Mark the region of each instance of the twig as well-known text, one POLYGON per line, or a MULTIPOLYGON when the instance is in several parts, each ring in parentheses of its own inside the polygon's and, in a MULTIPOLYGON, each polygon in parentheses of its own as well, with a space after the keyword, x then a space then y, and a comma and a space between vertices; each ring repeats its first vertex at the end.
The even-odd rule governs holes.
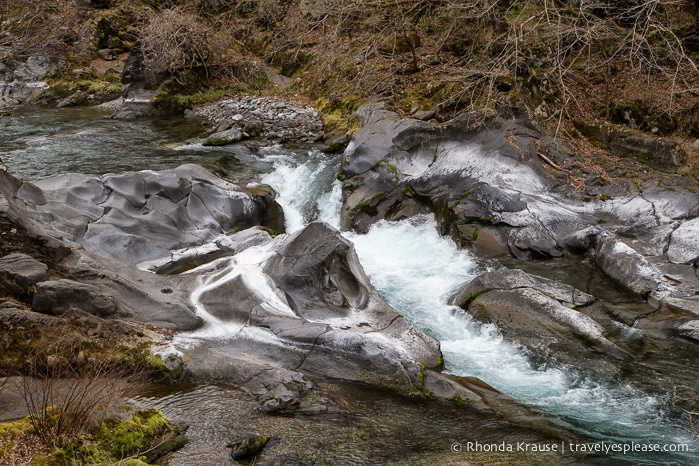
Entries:
POLYGON ((546 162, 554 168, 560 171, 567 171, 567 170, 559 166, 546 156, 540 152, 537 152, 537 156, 538 155, 546 162))
POLYGON ((698 442, 699 440, 699 427, 695 427, 693 421, 693 417, 695 416, 699 417, 699 412, 692 412, 685 410, 684 411, 689 417, 690 428, 692 432, 693 435, 698 442))

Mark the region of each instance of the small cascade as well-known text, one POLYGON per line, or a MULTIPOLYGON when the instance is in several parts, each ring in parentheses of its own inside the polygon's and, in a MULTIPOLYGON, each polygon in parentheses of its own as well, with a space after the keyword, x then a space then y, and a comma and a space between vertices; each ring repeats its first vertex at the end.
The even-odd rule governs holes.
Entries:
MULTIPOLYGON (((387 302, 412 323, 440 341, 447 373, 462 376, 475 376, 513 397, 544 409, 581 434, 601 442, 665 444, 691 444, 693 440, 686 427, 667 415, 669 400, 649 395, 626 383, 595 380, 583 369, 554 364, 535 365, 525 348, 504 339, 495 326, 477 323, 461 309, 448 304, 448 300, 457 288, 488 269, 488 264, 478 264, 467 251, 459 250, 450 239, 439 236, 435 219, 430 216, 419 216, 408 221, 398 222, 379 221, 365 234, 343 232, 344 236, 352 241, 366 273, 387 302)), ((289 230, 293 231, 314 220, 324 221, 338 228, 342 195, 340 182, 328 176, 329 172, 337 167, 337 161, 317 155, 302 160, 297 157, 282 156, 275 162, 273 171, 262 180, 280 193, 279 203, 284 206, 289 230)), ((634 464, 656 464, 641 454, 633 457, 634 464)), ((684 453, 666 464, 686 464, 684 453)))

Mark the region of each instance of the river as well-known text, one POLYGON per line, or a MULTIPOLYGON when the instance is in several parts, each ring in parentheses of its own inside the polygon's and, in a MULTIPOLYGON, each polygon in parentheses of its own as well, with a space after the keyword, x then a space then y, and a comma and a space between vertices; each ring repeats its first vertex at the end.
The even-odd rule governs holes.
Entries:
MULTIPOLYGON (((478 377, 508 395, 546 411, 554 421, 594 442, 624 445, 639 444, 675 448, 688 444, 690 453, 612 453, 594 456, 596 464, 696 464, 697 445, 678 406, 686 405, 696 394, 696 381, 683 363, 694 365, 699 355, 696 346, 683 342, 667 342, 666 355, 629 369, 628 377, 608 377, 594 367, 575 367, 533 357, 525 348, 505 340, 494 326, 478 324, 462 311, 446 303, 455 289, 478 274, 501 264, 478 261, 447 238, 438 236, 435 220, 427 216, 396 223, 381 221, 363 235, 347 232, 342 233, 354 243, 364 269, 384 298, 411 322, 441 342, 447 373, 478 377)), ((311 149, 265 148, 255 153, 240 145, 211 149, 186 140, 201 131, 195 122, 163 119, 128 122, 107 120, 103 111, 92 109, 62 109, 0 117, 0 158, 11 171, 29 180, 71 171, 102 174, 131 170, 172 168, 183 163, 198 163, 235 183, 262 182, 274 187, 284 208, 289 233, 301 228, 310 221, 322 220, 338 228, 341 191, 336 175, 340 159, 311 149)), ((386 453, 383 462, 375 447, 362 450, 362 445, 372 445, 366 436, 381 430, 381 426, 358 428, 352 440, 330 428, 343 417, 338 414, 325 425, 327 439, 317 439, 327 449, 340 441, 343 451, 332 457, 328 451, 315 457, 316 464, 420 464, 407 459, 415 454, 406 451, 405 463, 398 459, 405 443, 387 442, 394 451, 386 453)), ((136 397, 180 419, 209 418, 203 407, 220 406, 219 413, 240 411, 222 387, 196 386, 173 391, 146 393, 136 397)), ((415 425, 425 422, 424 402, 411 403, 391 397, 384 402, 401 412, 385 421, 385 430, 411 425, 410 416, 423 416, 415 425)), ((171 458, 172 464, 206 464, 205 457, 216 444, 211 440, 231 433, 225 428, 217 437, 198 431, 192 435, 208 439, 171 458)), ((452 426, 441 430, 455 441, 465 441, 469 434, 452 426)), ((405 434, 413 446, 426 436, 424 427, 405 434)), ((381 402, 367 394, 367 412, 375 411, 381 402)), ((484 427, 491 439, 502 441, 503 437, 484 427)), ((631 339, 638 338, 632 329, 626 329, 631 339)), ((433 425, 442 422, 427 415, 433 425)), ((201 419, 200 425, 214 425, 201 419)), ((257 419, 257 423, 273 422, 257 419)))

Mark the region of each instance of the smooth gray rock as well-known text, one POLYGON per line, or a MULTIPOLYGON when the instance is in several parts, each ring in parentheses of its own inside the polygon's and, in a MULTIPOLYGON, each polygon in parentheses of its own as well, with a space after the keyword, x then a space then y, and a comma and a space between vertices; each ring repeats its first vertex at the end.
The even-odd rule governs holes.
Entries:
POLYGON ((278 226, 283 220, 270 188, 260 185, 246 190, 221 180, 199 166, 186 165, 170 171, 129 173, 99 177, 69 174, 30 183, 0 172, 0 191, 31 233, 47 237, 72 250, 60 263, 62 274, 73 278, 37 283, 33 306, 36 311, 60 315, 73 307, 100 316, 123 315, 161 327, 189 333, 172 344, 183 352, 189 370, 200 377, 237 384, 256 396, 266 411, 294 409, 308 385, 302 374, 373 384, 409 394, 426 394, 428 379, 439 396, 460 397, 471 400, 475 407, 486 409, 476 394, 445 382, 430 372, 440 367, 441 355, 438 342, 411 325, 383 300, 364 273, 352 244, 326 223, 314 223, 291 235, 272 236, 263 225, 278 226))
POLYGON ((117 313, 117 303, 115 299, 96 286, 90 285, 67 279, 61 279, 50 281, 45 281, 37 284, 32 303, 32 309, 38 312, 57 315, 63 314, 70 309, 77 309, 101 317, 106 317, 117 313))
POLYGON ((454 295, 450 301, 457 303, 463 303, 470 299, 475 290, 509 290, 523 288, 529 288, 534 289, 568 307, 585 306, 589 305, 596 301, 594 297, 571 286, 552 280, 529 274, 517 269, 501 269, 495 271, 482 274, 477 277, 468 285, 454 295))
POLYGON ((199 269, 201 273, 210 277, 201 291, 195 293, 194 305, 204 310, 218 322, 210 331, 229 332, 217 337, 225 339, 225 352, 237 358, 253 353, 257 359, 276 365, 322 376, 392 387, 404 393, 418 393, 421 389, 420 372, 438 366, 441 355, 438 342, 412 326, 384 302, 364 274, 352 245, 335 230, 325 223, 313 223, 298 232, 248 249, 232 257, 220 259, 199 269))
POLYGON ((234 143, 240 141, 243 137, 243 133, 241 129, 237 128, 233 128, 224 131, 215 133, 206 138, 202 143, 203 146, 220 146, 234 143))
POLYGON ((574 153, 523 118, 504 117, 487 110, 462 114, 443 124, 430 124, 409 118, 405 119, 377 104, 361 106, 355 115, 362 128, 355 133, 342 158, 343 200, 341 219, 343 228, 363 232, 380 220, 398 220, 425 213, 435 213, 441 233, 451 235, 458 245, 489 257, 510 256, 523 260, 556 258, 566 255, 586 255, 613 281, 644 299, 657 292, 667 296, 685 292, 692 284, 668 280, 656 264, 664 258, 673 263, 692 264, 699 256, 695 219, 699 213, 699 196, 691 183, 678 178, 634 181, 632 167, 611 181, 592 172, 585 181, 584 193, 572 189, 573 173, 586 172, 578 163, 574 153))
POLYGON ((6 181, 0 184, 0 190, 22 210, 25 217, 48 234, 79 245, 91 252, 132 266, 170 256, 170 251, 199 245, 218 236, 258 225, 267 226, 278 231, 283 228, 283 212, 273 199, 274 191, 256 187, 254 193, 221 180, 200 167, 193 165, 185 165, 179 168, 160 172, 136 172, 99 178, 82 175, 61 175, 32 183, 11 179, 11 175, 4 174, 6 181))
POLYGON ((660 272, 643 256, 623 242, 615 239, 609 235, 601 234, 597 240, 595 262, 608 277, 620 284, 633 293, 646 299, 649 294, 664 286, 660 272))
POLYGON ((481 322, 495 324, 506 338, 515 340, 537 351, 550 347, 572 349, 596 349, 615 357, 624 357, 626 352, 607 339, 605 329, 592 318, 576 309, 577 307, 591 305, 595 298, 570 286, 540 277, 529 275, 519 270, 501 269, 478 276, 455 295, 452 301, 463 308, 481 322))
POLYGON ((31 295, 31 287, 38 283, 49 279, 48 266, 30 256, 22 253, 12 253, 0 258, 0 290, 10 295, 17 297, 25 297, 31 295))

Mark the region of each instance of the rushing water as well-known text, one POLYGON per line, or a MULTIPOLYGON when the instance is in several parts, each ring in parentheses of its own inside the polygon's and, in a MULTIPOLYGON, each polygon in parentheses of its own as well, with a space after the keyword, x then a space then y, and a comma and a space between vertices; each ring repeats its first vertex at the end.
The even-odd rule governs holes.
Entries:
MULTIPOLYGON (((448 373, 476 376, 515 398, 540 407, 564 425, 595 441, 652 444, 687 444, 696 451, 688 426, 673 407, 673 394, 655 390, 646 391, 633 381, 604 379, 585 369, 553 364, 536 365, 526 350, 503 339, 495 326, 477 324, 461 310, 446 303, 455 289, 488 268, 490 264, 480 264, 467 252, 457 249, 453 242, 438 235, 434 218, 425 216, 398 223, 380 221, 364 235, 343 233, 354 243, 362 264, 372 282, 390 304, 414 324, 440 341, 448 373)), ((336 178, 338 159, 315 151, 288 151, 278 147, 268 148, 255 155, 240 145, 214 150, 183 142, 183 132, 196 130, 191 124, 183 126, 181 121, 116 122, 102 118, 103 114, 61 110, 0 119, 0 159, 14 172, 31 179, 69 171, 104 173, 126 170, 171 168, 182 163, 199 163, 238 183, 261 181, 274 187, 284 208, 289 232, 298 230, 310 221, 323 220, 338 228, 341 192, 336 178)), ((663 454, 601 455, 602 464, 695 464, 696 454, 663 454)))
MULTIPOLYGON (((458 287, 486 269, 448 239, 438 235, 436 221, 430 217, 419 217, 409 221, 397 222, 379 221, 366 234, 344 233, 354 244, 365 271, 385 299, 411 322, 440 341, 448 373, 478 377, 513 397, 541 407, 559 418, 572 429, 598 442, 610 442, 629 445, 633 442, 647 444, 688 445, 696 451, 686 421, 669 416, 671 397, 647 394, 624 381, 597 380, 590 374, 577 368, 553 365, 542 368, 534 365, 524 349, 503 339, 495 326, 477 324, 459 308, 446 304, 458 287)), ((264 176, 262 180, 276 188, 288 217, 288 229, 294 231, 310 220, 322 220, 338 227, 341 198, 339 183, 328 176, 328 172, 335 174, 337 161, 315 155, 301 161, 293 157, 279 157, 272 172, 264 176)), ((683 454, 646 454, 606 455, 606 461, 616 464, 695 464, 695 453, 683 454)))

